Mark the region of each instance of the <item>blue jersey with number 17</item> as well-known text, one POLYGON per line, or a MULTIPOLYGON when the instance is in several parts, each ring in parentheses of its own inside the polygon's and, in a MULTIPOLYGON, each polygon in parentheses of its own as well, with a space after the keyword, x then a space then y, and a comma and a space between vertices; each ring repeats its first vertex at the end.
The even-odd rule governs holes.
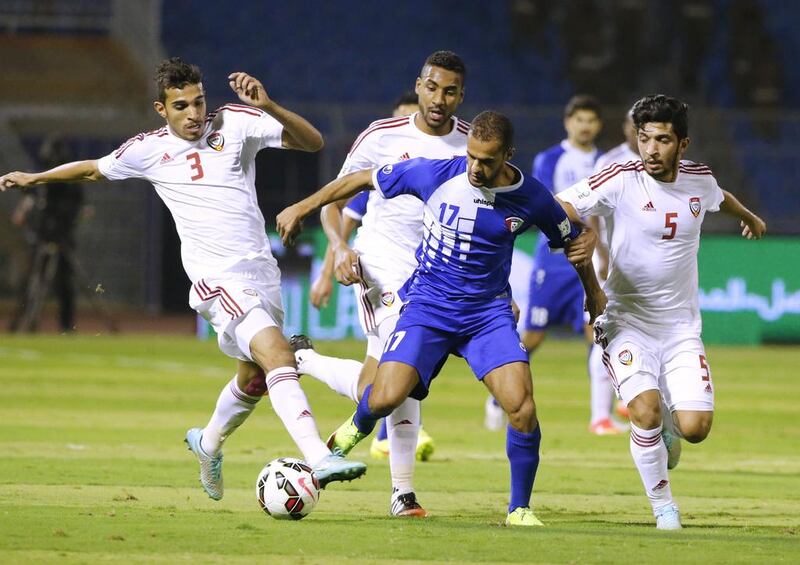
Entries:
POLYGON ((425 202, 423 219, 424 229, 423 240, 416 252, 418 267, 405 286, 405 300, 429 303, 452 308, 483 304, 498 298, 510 298, 509 274, 515 238, 535 224, 546 236, 552 248, 561 248, 579 233, 548 189, 532 177, 526 177, 515 166, 516 180, 512 185, 488 189, 471 185, 467 173, 467 160, 464 156, 446 160, 412 159, 386 166, 373 172, 373 185, 386 199, 409 193, 425 202))

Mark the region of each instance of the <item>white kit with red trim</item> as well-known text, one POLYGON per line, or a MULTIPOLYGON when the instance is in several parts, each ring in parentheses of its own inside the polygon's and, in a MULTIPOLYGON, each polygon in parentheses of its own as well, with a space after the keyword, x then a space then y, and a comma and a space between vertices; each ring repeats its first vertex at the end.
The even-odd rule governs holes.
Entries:
POLYGON ((278 121, 255 107, 237 104, 228 104, 207 115, 203 136, 197 141, 188 141, 176 136, 167 125, 152 132, 140 134, 128 140, 115 151, 97 162, 102 176, 112 180, 142 178, 151 182, 173 216, 181 242, 182 262, 187 274, 193 283, 206 276, 219 274, 242 260, 254 259, 265 260, 274 266, 274 275, 277 282, 280 275, 266 236, 264 219, 258 207, 255 186, 255 155, 263 147, 281 148, 283 127, 278 121))
MULTIPOLYGON (((415 252, 422 239, 423 202, 414 197, 406 195, 386 200, 374 190, 370 194, 366 212, 354 242, 354 249, 360 256, 359 269, 367 283, 356 288, 360 316, 364 332, 370 335, 387 315, 396 314, 400 304, 395 294, 417 267, 415 252)), ((451 118, 453 127, 448 134, 440 136, 426 134, 417 128, 414 122, 417 113, 409 116, 391 118, 375 121, 357 137, 341 169, 340 176, 361 170, 375 168, 413 158, 446 159, 465 154, 469 123, 455 117, 451 118)))
POLYGON ((599 215, 605 218, 610 256, 610 272, 604 288, 609 300, 605 317, 610 322, 640 323, 699 335, 701 326, 698 298, 698 279, 697 254, 702 223, 705 213, 718 211, 724 196, 709 167, 682 160, 675 182, 660 182, 647 173, 641 161, 631 161, 623 164, 614 164, 572 186, 558 195, 563 200, 571 203, 582 216, 599 215))

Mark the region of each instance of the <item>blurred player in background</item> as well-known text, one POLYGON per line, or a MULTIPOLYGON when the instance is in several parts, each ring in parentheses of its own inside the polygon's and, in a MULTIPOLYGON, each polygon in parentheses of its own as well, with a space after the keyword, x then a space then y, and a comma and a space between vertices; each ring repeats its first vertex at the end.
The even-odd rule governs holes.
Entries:
POLYGON ((494 111, 485 111, 475 117, 469 133, 466 157, 436 160, 419 158, 352 173, 332 182, 278 215, 278 231, 285 242, 291 242, 302 224, 302 219, 321 205, 353 194, 364 187, 377 189, 372 198, 412 196, 424 203, 424 236, 416 254, 419 265, 403 289, 404 308, 393 332, 388 336, 374 383, 366 386, 354 416, 337 429, 329 442, 347 453, 373 429, 378 419, 396 409, 408 398, 425 399, 432 382, 451 353, 464 357, 478 379, 484 383, 509 416, 506 447, 511 471, 511 493, 506 524, 513 526, 542 526, 529 505, 539 461, 540 429, 536 413, 528 356, 520 340, 512 308, 509 275, 515 237, 537 225, 553 247, 565 248, 586 286, 587 302, 592 321, 606 303, 590 262, 595 238, 592 231, 581 234, 574 223, 580 220, 571 205, 560 205, 543 185, 507 162, 513 154, 513 127, 509 119, 494 111))
POLYGON ((155 74, 160 98, 153 103, 156 111, 167 123, 162 128, 132 137, 117 150, 101 159, 73 162, 36 174, 14 172, 0 177, 0 189, 47 183, 143 178, 151 182, 173 216, 181 242, 182 262, 192 285, 189 294, 189 304, 215 328, 221 352, 237 360, 237 374, 220 392, 214 413, 205 428, 191 428, 185 440, 200 462, 200 482, 211 499, 219 500, 223 497, 222 446, 225 440, 250 415, 263 395, 268 393, 273 407, 323 486, 331 481, 354 479, 365 472, 366 466, 331 453, 319 436, 318 429, 298 379, 293 352, 281 332, 283 317, 280 292, 280 272, 268 244, 263 217, 255 201, 255 154, 264 147, 318 151, 324 143, 318 131, 303 118, 271 101, 259 80, 240 71, 228 76, 230 87, 246 105, 228 104, 208 114, 200 69, 174 58, 162 61, 155 74))
MULTIPOLYGON (((533 355, 544 339, 548 328, 567 324, 577 333, 583 334, 589 344, 589 360, 596 363, 589 363, 590 389, 593 394, 599 385, 605 387, 604 396, 607 402, 611 393, 606 372, 599 355, 592 356, 592 330, 585 317, 583 288, 575 270, 563 254, 550 252, 544 237, 537 243, 531 275, 528 308, 524 315, 525 327, 522 338, 529 355, 533 355)), ((569 100, 564 112, 564 125, 567 135, 566 139, 536 155, 531 174, 555 194, 591 174, 599 154, 594 142, 602 127, 600 103, 589 95, 576 95, 569 100)), ((610 408, 595 414, 595 399, 591 398, 592 416, 590 422, 590 432, 597 434, 621 433, 610 419, 610 408)), ((501 429, 503 413, 496 400, 490 397, 486 402, 486 424, 489 429, 501 429)))
POLYGON ((708 166, 681 160, 689 144, 687 105, 663 94, 644 97, 633 106, 632 117, 636 128, 640 158, 622 165, 613 165, 560 193, 558 197, 572 204, 581 215, 600 215, 606 219, 610 249, 610 267, 605 289, 609 296, 606 311, 595 324, 596 340, 604 347, 603 360, 621 399, 627 404, 631 419, 630 449, 652 507, 659 530, 681 529, 680 514, 672 497, 668 471, 679 463, 681 437, 694 444, 705 440, 712 426, 714 403, 713 381, 701 338, 701 321, 698 302, 697 254, 702 221, 706 213, 719 210, 740 220, 743 237, 757 240, 767 232, 765 223, 741 204, 732 194, 720 188, 708 166))
MULTIPOLYGON (((367 339, 367 352, 363 365, 357 368, 353 361, 322 356, 308 348, 297 348, 299 372, 311 374, 327 383, 332 389, 358 402, 365 387, 374 380, 378 362, 397 321, 402 302, 397 293, 417 267, 415 252, 422 238, 423 204, 409 195, 387 201, 370 192, 367 209, 351 250, 341 231, 343 201, 329 205, 322 209, 322 223, 334 255, 334 272, 338 281, 345 285, 354 285, 361 324, 367 339)), ((464 96, 465 65, 457 54, 447 51, 437 51, 427 58, 416 81, 415 91, 418 96, 418 108, 412 116, 390 118, 373 122, 355 141, 340 172, 340 177, 352 172, 369 169, 418 157, 447 158, 464 154, 469 124, 453 116, 464 96)), ((422 517, 427 514, 417 500, 413 485, 413 474, 420 424, 419 400, 410 398, 388 417, 387 425, 392 482, 391 515, 422 517)), ((432 448, 432 441, 427 443, 426 449, 432 448)))

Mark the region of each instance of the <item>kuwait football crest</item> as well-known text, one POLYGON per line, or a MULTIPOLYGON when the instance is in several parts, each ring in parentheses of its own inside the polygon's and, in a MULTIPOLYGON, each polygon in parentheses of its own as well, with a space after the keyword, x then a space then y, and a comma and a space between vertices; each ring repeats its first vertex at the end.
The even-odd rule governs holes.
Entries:
POLYGON ((697 218, 699 215, 701 210, 700 197, 691 197, 689 201, 689 208, 694 217, 697 218))
POLYGON ((216 151, 221 151, 224 146, 224 137, 218 132, 214 132, 208 136, 206 140, 209 146, 216 151))
POLYGON ((524 221, 521 217, 512 216, 505 218, 505 224, 508 230, 514 233, 523 225, 524 221))
POLYGON ((621 351, 618 355, 619 362, 624 365, 629 366, 633 363, 633 356, 630 350, 625 350, 621 351))

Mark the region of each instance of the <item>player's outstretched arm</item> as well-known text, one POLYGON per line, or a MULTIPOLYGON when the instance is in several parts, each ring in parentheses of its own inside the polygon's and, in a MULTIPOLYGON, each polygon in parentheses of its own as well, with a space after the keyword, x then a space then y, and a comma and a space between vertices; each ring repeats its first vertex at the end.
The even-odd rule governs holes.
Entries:
POLYGON ((323 147, 324 143, 321 133, 306 120, 297 114, 281 106, 269 98, 263 85, 259 80, 244 72, 234 72, 228 76, 230 86, 242 102, 259 108, 266 112, 283 125, 282 144, 284 148, 313 152, 319 151, 323 147))
POLYGON ((322 209, 320 216, 323 229, 328 239, 332 255, 333 274, 339 283, 347 286, 361 281, 357 268, 358 256, 348 243, 349 237, 356 225, 354 220, 342 214, 343 207, 347 202, 346 198, 326 205, 322 209))
POLYGON ((309 215, 326 204, 348 198, 365 189, 373 189, 372 180, 373 169, 366 169, 340 177, 329 183, 313 194, 299 202, 288 207, 279 213, 276 219, 277 223, 277 230, 285 245, 292 245, 296 237, 302 229, 302 222, 309 215))
POLYGON ((68 163, 43 172, 35 173, 11 172, 0 177, 0 192, 12 188, 24 188, 39 184, 59 182, 76 182, 95 181, 104 178, 98 169, 96 160, 88 160, 68 163))
POLYGON ((734 196, 726 190, 722 190, 724 196, 724 200, 720 205, 720 211, 740 219, 740 225, 742 228, 742 236, 748 239, 761 239, 766 233, 766 224, 763 220, 748 209, 734 196))

